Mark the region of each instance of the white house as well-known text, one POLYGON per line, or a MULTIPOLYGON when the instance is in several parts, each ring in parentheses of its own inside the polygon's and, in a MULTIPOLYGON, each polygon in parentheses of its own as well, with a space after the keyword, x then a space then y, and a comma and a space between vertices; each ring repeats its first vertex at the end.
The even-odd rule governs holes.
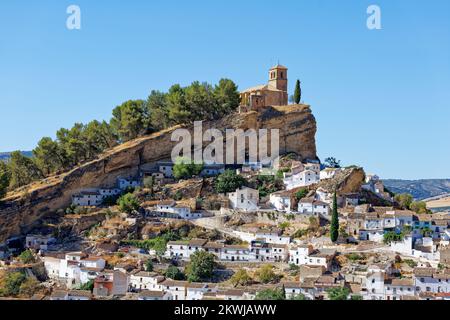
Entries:
POLYGON ((249 261, 250 259, 250 250, 248 246, 236 245, 225 245, 223 249, 221 251, 220 259, 226 261, 249 261))
POLYGON ((256 230, 254 239, 261 239, 270 244, 277 244, 286 245, 290 243, 292 239, 288 236, 284 236, 281 234, 281 230, 276 229, 274 230, 269 230, 261 229, 257 231, 256 230))
POLYGON ((402 297, 407 296, 415 296, 415 291, 414 280, 410 278, 404 278, 402 279, 389 279, 385 280, 385 285, 384 283, 385 291, 385 295, 384 300, 402 300, 402 297))
POLYGON ((323 215, 328 216, 330 213, 330 208, 328 204, 324 202, 317 200, 313 198, 304 198, 299 201, 298 208, 298 212, 300 213, 318 216, 319 215, 323 215))
POLYGON ((205 293, 210 292, 217 292, 217 287, 210 288, 209 284, 203 283, 188 283, 186 286, 186 300, 192 301, 197 300, 202 300, 205 293))
POLYGON ((130 289, 138 291, 147 290, 153 291, 157 290, 161 290, 161 282, 164 281, 164 277, 157 274, 157 273, 152 272, 140 271, 130 275, 130 282, 129 280, 130 289))
POLYGON ((366 277, 366 284, 365 284, 367 292, 365 293, 367 294, 362 297, 366 300, 384 300, 385 286, 384 288, 386 274, 382 271, 378 271, 374 272, 369 271, 366 277))
POLYGON ((56 239, 50 236, 34 235, 27 235, 26 238, 25 243, 25 247, 28 248, 38 250, 46 250, 48 249, 48 245, 53 243, 57 240, 56 239))
POLYGON ((231 207, 236 210, 249 211, 254 211, 258 209, 259 197, 259 191, 257 190, 246 187, 242 187, 244 188, 238 189, 234 192, 228 194, 229 199, 231 204, 231 207))
POLYGON ((165 279, 161 284, 161 287, 163 291, 167 292, 169 295, 169 299, 178 301, 179 300, 186 300, 186 288, 189 282, 185 281, 178 281, 169 279, 165 279))
POLYGON ((188 242, 186 241, 169 241, 166 246, 166 248, 165 257, 170 258, 178 259, 182 259, 186 260, 189 259, 190 255, 188 248, 188 242))
POLYGON ((100 257, 91 256, 89 257, 81 252, 74 252, 70 253, 66 253, 64 259, 48 256, 41 257, 44 262, 44 267, 49 277, 50 278, 55 280, 64 282, 67 286, 69 288, 82 284, 84 284, 95 278, 105 267, 105 260, 100 257))
POLYGON ((78 206, 98 206, 102 204, 104 199, 104 196, 100 194, 99 190, 84 190, 86 191, 81 191, 81 192, 72 196, 72 204, 78 206))
POLYGON ((89 189, 83 190, 76 194, 72 195, 72 204, 78 206, 98 206, 102 204, 105 198, 118 195, 122 192, 120 189, 108 189, 103 188, 99 189, 89 189))
POLYGON ((417 293, 450 293, 450 274, 445 273, 441 273, 437 270, 433 268, 416 268, 414 271, 415 288, 417 293))
POLYGON ((289 251, 289 264, 312 266, 321 266, 329 270, 332 261, 336 253, 334 250, 314 250, 311 245, 294 245, 289 251))
POLYGON ((201 218, 203 214, 199 213, 192 213, 190 207, 182 205, 177 205, 177 203, 173 200, 166 200, 158 203, 155 210, 160 213, 165 213, 175 218, 186 219, 192 219, 201 218))
POLYGON ((285 178, 283 180, 287 190, 291 190, 296 188, 308 186, 319 182, 320 181, 320 177, 319 173, 316 172, 311 170, 305 170, 301 172, 296 174, 288 175, 285 174, 285 178))
POLYGON ((281 191, 270 194, 270 198, 269 202, 276 210, 289 213, 292 211, 291 202, 291 194, 288 192, 284 191, 281 191))

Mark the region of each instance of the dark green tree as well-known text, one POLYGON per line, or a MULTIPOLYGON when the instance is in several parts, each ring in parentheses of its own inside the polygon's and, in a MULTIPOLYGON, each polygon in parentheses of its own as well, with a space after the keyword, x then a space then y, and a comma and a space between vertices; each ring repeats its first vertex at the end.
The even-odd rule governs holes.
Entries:
POLYGON ((143 100, 130 100, 117 107, 113 110, 113 116, 110 122, 112 128, 119 138, 121 142, 125 142, 136 138, 139 136, 144 134, 148 131, 149 119, 147 112, 147 109, 143 100))
POLYGON ((159 91, 152 91, 149 96, 146 102, 146 106, 147 112, 150 118, 150 126, 153 130, 158 131, 169 127, 170 122, 168 114, 167 101, 167 94, 159 91))
POLYGON ((295 85, 295 89, 293 98, 295 103, 298 104, 300 103, 301 99, 301 89, 300 82, 301 81, 297 80, 295 85))
POLYGON ((216 263, 215 262, 215 258, 214 254, 203 251, 196 251, 190 258, 190 263, 187 268, 187 278, 189 282, 209 281, 213 274, 216 263))
POLYGON ((131 193, 127 193, 119 198, 117 202, 117 203, 119 207, 120 211, 127 213, 131 213, 134 211, 139 209, 140 205, 139 201, 136 196, 131 193))
POLYGON ((346 287, 342 287, 338 288, 332 288, 327 290, 328 296, 330 300, 348 300, 348 297, 350 293, 350 290, 346 287))
POLYGON ((0 161, 0 199, 1 199, 6 195, 10 182, 10 174, 8 166, 4 162, 0 161))
POLYGON ((177 179, 188 179, 192 177, 200 174, 203 169, 203 164, 195 164, 195 163, 185 159, 181 158, 176 160, 176 162, 173 168, 173 176, 177 179))
POLYGON ((337 201, 337 195, 335 190, 333 198, 333 208, 331 224, 330 229, 330 237, 332 242, 336 242, 338 240, 339 234, 339 219, 337 201))
POLYGON ((55 141, 48 137, 43 137, 38 143, 37 147, 33 150, 33 154, 35 158, 36 163, 39 168, 45 175, 49 175, 54 172, 63 168, 65 162, 62 151, 60 148, 59 144, 55 141))
POLYGON ((165 277, 174 280, 184 280, 185 278, 185 276, 177 267, 173 266, 169 266, 166 271, 165 273, 165 277))
POLYGON ((215 86, 214 92, 214 96, 216 100, 217 108, 215 108, 217 111, 215 117, 221 117, 227 115, 235 111, 239 107, 240 101, 240 96, 237 85, 231 80, 227 79, 221 79, 218 85, 215 86))
POLYGON ((255 298, 255 300, 261 300, 259 301, 270 300, 277 300, 275 301, 285 300, 285 298, 281 289, 274 288, 276 289, 266 289, 259 292, 257 294, 255 298))
POLYGON ((11 155, 10 159, 8 163, 8 170, 10 173, 10 188, 13 189, 26 185, 34 181, 43 177, 42 173, 34 161, 30 158, 26 157, 19 151, 14 151, 11 155))
POLYGON ((152 272, 154 270, 154 266, 152 261, 153 260, 149 259, 145 262, 145 270, 148 272, 152 272))
POLYGON ((341 163, 340 161, 333 157, 329 157, 324 160, 324 162, 325 166, 329 168, 339 168, 341 167, 340 163, 341 163))
POLYGON ((218 176, 215 182, 215 190, 219 193, 225 193, 232 192, 239 188, 240 188, 246 184, 246 182, 245 178, 240 175, 238 175, 235 171, 231 170, 226 170, 226 171, 218 176))

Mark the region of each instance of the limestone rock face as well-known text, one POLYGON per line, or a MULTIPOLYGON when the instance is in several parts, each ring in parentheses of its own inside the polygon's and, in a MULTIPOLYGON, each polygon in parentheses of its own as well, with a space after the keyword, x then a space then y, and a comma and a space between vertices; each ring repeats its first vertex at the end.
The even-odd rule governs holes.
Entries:
MULTIPOLYGON (((114 187, 118 177, 129 177, 137 174, 142 165, 170 158, 172 149, 177 143, 171 141, 172 132, 181 126, 177 126, 157 133, 136 139, 109 150, 95 159, 61 175, 51 177, 22 188, 11 193, 0 203, 0 243, 11 236, 18 235, 30 229, 36 221, 43 217, 69 205, 73 194, 85 188, 114 187)), ((246 113, 230 115, 218 121, 208 122, 203 122, 203 130, 210 128, 217 128, 223 132, 227 129, 280 129, 280 153, 296 152, 302 159, 317 159, 315 142, 316 122, 309 106, 305 105, 290 105, 281 107, 267 108, 258 112, 254 111, 246 113)), ((193 133, 193 125, 185 128, 193 133)))

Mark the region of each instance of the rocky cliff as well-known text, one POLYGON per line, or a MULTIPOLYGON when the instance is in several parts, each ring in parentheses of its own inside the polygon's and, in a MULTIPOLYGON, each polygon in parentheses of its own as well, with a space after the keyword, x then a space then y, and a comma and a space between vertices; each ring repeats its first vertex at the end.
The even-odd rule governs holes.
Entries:
MULTIPOLYGON (((132 176, 138 173, 142 165, 170 158, 171 150, 177 144, 171 141, 171 135, 174 130, 181 127, 175 127, 128 142, 106 152, 93 161, 84 164, 66 173, 40 181, 9 194, 0 205, 0 243, 11 236, 20 234, 30 229, 34 223, 44 216, 69 205, 73 194, 84 188, 113 187, 120 176, 132 176)), ((308 105, 292 105, 282 107, 268 108, 259 112, 252 111, 247 113, 231 115, 218 121, 203 123, 203 130, 210 128, 216 128, 224 132, 225 129, 280 129, 280 153, 296 152, 303 159, 317 159, 315 142, 316 122, 308 105)), ((192 132, 193 128, 185 127, 192 132)))

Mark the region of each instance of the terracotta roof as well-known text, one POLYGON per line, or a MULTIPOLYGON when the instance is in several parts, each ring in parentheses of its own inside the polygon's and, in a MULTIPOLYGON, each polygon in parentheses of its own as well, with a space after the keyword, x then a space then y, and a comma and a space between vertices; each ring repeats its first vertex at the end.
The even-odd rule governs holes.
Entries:
POLYGON ((278 64, 274 66, 269 70, 279 69, 283 69, 287 70, 288 68, 282 65, 278 64))
POLYGON ((163 200, 159 202, 158 205, 165 206, 172 206, 176 205, 176 202, 173 200, 163 200))
POLYGON ((218 294, 218 295, 233 296, 241 297, 244 293, 244 291, 243 290, 235 289, 226 289, 218 294))
POLYGON ((190 243, 187 241, 170 241, 166 244, 169 245, 187 245, 190 243))
POLYGON ((166 279, 160 284, 169 287, 186 287, 188 283, 187 281, 181 281, 169 279, 166 279))
POLYGON ((72 296, 81 297, 86 297, 90 298, 92 295, 91 291, 85 290, 72 290, 68 292, 68 295, 74 297, 72 296))
POLYGON ((201 239, 191 239, 188 244, 190 246, 204 246, 208 241, 209 240, 201 239))
POLYGON ((154 272, 140 271, 136 273, 135 272, 134 276, 139 277, 157 277, 158 275, 158 274, 154 272))
POLYGON ((54 290, 51 295, 52 298, 65 298, 68 294, 68 292, 64 290, 54 290))
POLYGON ((414 286, 414 280, 410 278, 404 278, 402 279, 395 279, 387 280, 386 283, 390 284, 393 286, 414 286))
POLYGON ((299 282, 294 282, 291 281, 287 282, 282 282, 281 285, 284 285, 285 288, 299 288, 301 287, 301 283, 299 282))
POLYGON ((436 270, 432 268, 415 268, 414 271, 414 275, 417 277, 432 277, 434 273, 436 270))
POLYGON ((225 244, 224 249, 229 249, 244 250, 248 250, 248 246, 242 245, 226 245, 225 244))
POLYGON ((204 248, 213 249, 220 249, 224 247, 224 244, 223 243, 215 242, 207 242, 204 246, 204 248))

